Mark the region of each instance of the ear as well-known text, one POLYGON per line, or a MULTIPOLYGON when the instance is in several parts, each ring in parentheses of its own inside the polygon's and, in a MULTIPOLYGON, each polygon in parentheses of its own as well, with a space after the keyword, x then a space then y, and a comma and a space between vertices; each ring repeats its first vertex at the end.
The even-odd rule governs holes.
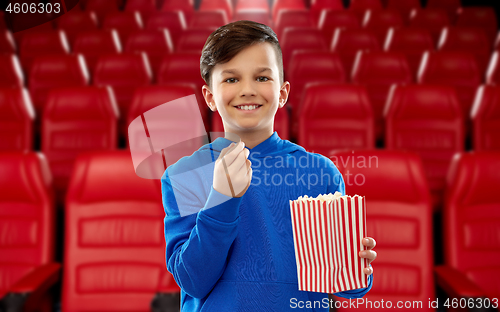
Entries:
POLYGON ((215 103, 213 94, 208 85, 204 85, 202 88, 202 93, 206 103, 210 109, 210 110, 214 112, 217 111, 217 108, 215 103))
POLYGON ((286 104, 290 90, 290 83, 287 81, 285 81, 281 87, 280 91, 279 102, 279 108, 281 108, 286 104))

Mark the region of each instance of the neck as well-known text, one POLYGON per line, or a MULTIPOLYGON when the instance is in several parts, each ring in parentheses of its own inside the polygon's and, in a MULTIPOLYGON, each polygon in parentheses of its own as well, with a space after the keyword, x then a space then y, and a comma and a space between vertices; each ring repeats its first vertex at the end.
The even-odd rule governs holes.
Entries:
MULTIPOLYGON (((264 129, 255 131, 227 131, 233 133, 239 136, 241 140, 245 143, 245 147, 247 147, 250 149, 254 148, 256 146, 264 141, 270 137, 274 132, 272 128, 268 129, 264 129)), ((231 138, 226 136, 226 138, 230 139, 231 138)))

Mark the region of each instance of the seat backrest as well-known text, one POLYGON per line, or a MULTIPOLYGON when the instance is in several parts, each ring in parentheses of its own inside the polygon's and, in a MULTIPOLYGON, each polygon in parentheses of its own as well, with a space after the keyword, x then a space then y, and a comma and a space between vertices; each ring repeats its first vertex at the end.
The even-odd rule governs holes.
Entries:
POLYGON ((62 309, 66 311, 88 310, 111 311, 149 311, 151 302, 158 289, 180 290, 165 266, 165 246, 163 234, 163 223, 164 213, 161 201, 160 184, 158 180, 144 179, 136 175, 129 151, 84 153, 77 159, 71 179, 66 205, 64 256, 65 264, 63 274, 62 297, 62 309))
POLYGON ((412 10, 421 8, 421 4, 420 0, 387 0, 387 8, 389 9, 393 9, 398 10, 401 14, 405 22, 409 20, 409 16, 412 10))
POLYGON ((405 23, 401 14, 398 10, 392 9, 387 9, 383 10, 368 10, 365 16, 363 23, 363 27, 366 28, 375 33, 378 39, 379 43, 384 43, 387 35, 388 30, 392 27, 403 27, 405 23))
POLYGON ((189 28, 200 28, 198 29, 207 28, 217 28, 228 23, 229 19, 224 10, 211 10, 207 11, 196 11, 193 15, 189 24, 189 28))
POLYGON ((125 6, 124 10, 127 11, 138 11, 142 13, 155 11, 156 9, 156 1, 154 0, 127 0, 125 4, 125 6))
POLYGON ((100 25, 102 25, 103 20, 105 15, 110 13, 113 12, 118 12, 121 0, 86 0, 85 9, 85 11, 90 11, 94 12, 97 16, 100 25))
POLYGON ((90 73, 93 75, 98 58, 102 54, 107 54, 120 53, 122 50, 122 45, 119 38, 117 30, 97 30, 93 31, 84 31, 77 34, 75 40, 73 47, 73 53, 81 53, 84 57, 90 73))
POLYGON ((287 27, 316 27, 311 18, 309 10, 303 9, 281 9, 278 14, 277 20, 275 22, 273 27, 278 38, 278 39, 282 39, 283 30, 287 27))
POLYGON ((496 84, 500 83, 500 61, 499 63, 500 50, 497 50, 492 53, 486 73, 486 83, 491 84, 496 84))
POLYGON ((381 10, 383 9, 383 5, 381 0, 351 0, 348 9, 355 14, 361 21, 364 18, 366 11, 371 10, 381 10))
POLYGON ((174 48, 177 48, 178 41, 181 36, 183 31, 187 28, 185 17, 182 11, 166 11, 162 12, 158 12, 152 13, 147 21, 145 28, 149 30, 154 30, 160 28, 164 28, 168 29, 172 37, 174 45, 174 48))
POLYGON ((24 84, 24 77, 18 57, 14 54, 0 54, 0 88, 21 88, 24 84))
POLYGON ((343 11, 344 9, 343 1, 341 0, 316 0, 311 4, 310 9, 311 17, 316 26, 318 22, 322 11, 324 10, 339 11, 343 11))
POLYGON ((9 287, 37 266, 54 261, 55 241, 55 212, 53 200, 51 176, 46 160, 42 154, 30 152, 1 152, 0 157, 0 189, 0 226, 2 233, 0 237, 0 276, 0 297, 4 297, 5 293, 9 287))
POLYGON ((406 57, 411 70, 415 79, 424 52, 428 50, 434 50, 434 43, 430 33, 426 28, 407 27, 401 28, 393 28, 389 29, 384 46, 384 50, 386 51, 403 53, 406 57))
POLYGON ((318 23, 318 27, 322 32, 327 44, 330 45, 332 41, 333 35, 337 28, 361 28, 361 20, 352 12, 348 10, 341 11, 333 10, 323 10, 320 16, 318 23))
MULTIPOLYGON (((336 151, 330 157, 344 176, 347 194, 352 195, 357 194, 366 197, 366 222, 368 236, 373 237, 377 240, 376 250, 378 255, 374 265, 377 282, 374 282, 372 289, 364 296, 365 302, 369 300, 374 302, 382 300, 389 301, 406 300, 412 302, 419 301, 424 304, 419 307, 429 310, 425 303, 429 298, 435 298, 433 271, 433 231, 431 202, 422 162, 416 154, 403 151, 375 150, 353 151, 336 151)), ((349 311, 359 310, 354 308, 349 311)))
POLYGON ((150 30, 141 30, 131 33, 125 46, 125 52, 129 53, 140 52, 144 52, 146 53, 153 72, 153 76, 156 77, 161 62, 164 56, 168 54, 173 53, 174 49, 173 43, 169 30, 162 28, 164 29, 150 30))
POLYGON ((457 15, 456 26, 465 27, 478 27, 483 28, 486 32, 491 42, 494 42, 498 32, 498 24, 496 15, 495 11, 493 7, 483 6, 485 7, 479 6, 474 7, 468 6, 470 7, 462 7, 457 10, 457 15))
POLYGON ((483 80, 483 76, 479 69, 476 59, 472 53, 459 51, 429 51, 424 53, 417 77, 418 83, 433 84, 438 84, 449 85, 455 87, 462 108, 463 116, 469 116, 470 111, 476 90, 483 80))
POLYGON ((461 0, 428 0, 426 6, 426 8, 437 8, 444 9, 447 13, 449 17, 451 22, 454 23, 456 18, 457 11, 461 6, 461 0))
POLYGON ((464 132, 463 117, 455 90, 451 86, 428 85, 409 85, 405 86, 396 86, 391 90, 384 113, 385 117, 386 134, 385 143, 388 149, 404 149, 416 152, 422 157, 433 198, 435 208, 440 207, 445 186, 445 178, 449 165, 454 154, 464 150, 464 132))
POLYGON ((57 56, 53 55, 40 56, 35 59, 32 66, 29 77, 29 88, 34 106, 38 113, 42 113, 48 93, 52 88, 61 87, 86 86, 89 81, 89 76, 83 56, 78 54, 57 56))
POLYGON ((102 26, 102 29, 107 29, 111 30, 113 29, 117 30, 119 36, 122 43, 126 43, 129 37, 132 32, 137 31, 143 28, 143 24, 140 13, 137 11, 124 11, 122 12, 113 12, 105 15, 102 26))
POLYGON ((290 81, 294 91, 290 95, 286 104, 294 109, 298 109, 303 93, 306 84, 316 82, 343 83, 347 81, 347 76, 342 65, 340 58, 336 53, 326 51, 322 52, 306 51, 300 51, 300 50, 293 53, 289 68, 287 72, 287 80, 290 81))
POLYGON ((1 29, 0 27, 0 54, 12 53, 16 53, 17 48, 14 39, 11 32, 7 29, 1 29))
POLYGON ((500 151, 500 86, 484 85, 478 88, 471 114, 473 125, 473 143, 474 151, 500 151))
POLYGON ((412 27, 424 28, 428 30, 431 34, 435 45, 437 45, 443 28, 448 27, 452 25, 452 23, 447 12, 443 9, 439 8, 428 8, 415 10, 411 14, 409 22, 409 26, 412 27))
POLYGON ((253 8, 245 9, 246 8, 237 10, 233 16, 233 21, 246 20, 253 21, 267 25, 272 26, 272 23, 269 15, 268 10, 267 10, 263 8, 257 8, 251 9, 253 8))
POLYGON ((200 55, 204 45, 208 37, 216 28, 209 28, 203 27, 205 28, 190 28, 183 31, 181 36, 176 46, 175 51, 179 53, 196 52, 200 55))
POLYGON ((166 0, 162 4, 161 8, 161 12, 180 12, 183 17, 184 22, 185 21, 186 25, 189 25, 190 22, 194 13, 193 1, 189 0, 189 1, 166 0))
POLYGON ((374 148, 374 117, 366 91, 363 87, 354 85, 319 83, 313 83, 306 86, 298 115, 298 143, 308 151, 328 155, 335 149, 352 148, 374 148))
POLYGON ((483 74, 486 70, 493 46, 493 42, 490 41, 484 29, 477 27, 447 27, 443 29, 438 46, 438 50, 443 51, 464 51, 472 53, 476 58, 479 68, 481 74, 483 74))
POLYGON ((69 53, 69 44, 67 41, 64 31, 60 30, 50 30, 46 31, 28 32, 22 36, 19 46, 19 56, 24 72, 29 73, 34 59, 39 56, 46 55, 51 55, 53 54, 62 56, 69 53))
POLYGON ((98 29, 98 24, 97 17, 94 12, 73 10, 63 15, 56 20, 57 22, 58 29, 64 30, 65 33, 72 47, 73 45, 77 34, 83 31, 92 31, 98 29))
POLYGON ((23 88, 0 88, 0 151, 28 151, 32 150, 33 140, 33 122, 35 118, 35 113, 28 91, 23 88))
POLYGON ((201 1, 199 8, 200 11, 222 10, 224 11, 228 20, 232 20, 233 14, 233 8, 231 0, 203 0, 205 1, 201 1))
POLYGON ((119 107, 121 116, 126 117, 135 88, 149 85, 152 79, 152 75, 149 63, 146 55, 143 51, 142 53, 133 53, 109 54, 99 57, 94 74, 94 85, 99 86, 103 86, 108 85, 112 87, 119 107))
POLYGON ((105 87, 75 87, 73 88, 60 88, 52 90, 48 96, 47 105, 42 118, 42 151, 46 155, 54 177, 54 186, 59 203, 63 202, 74 160, 80 153, 95 150, 112 150, 117 148, 117 126, 118 110, 110 89, 105 87))
POLYGON ((443 216, 444 225, 443 238, 444 242, 445 263, 449 266, 461 271, 465 276, 486 293, 489 298, 494 298, 500 296, 498 277, 500 276, 500 267, 497 260, 500 255, 497 238, 500 226, 500 200, 496 195, 500 182, 498 171, 500 167, 500 153, 496 151, 483 151, 457 154, 453 160, 448 176, 446 203, 443 216))
POLYGON ((285 9, 296 9, 301 10, 306 9, 306 6, 304 1, 300 0, 275 0, 274 2, 273 0, 272 13, 272 17, 273 21, 277 21, 279 13, 280 10, 285 9))
POLYGON ((299 50, 326 51, 328 51, 328 46, 324 39, 324 38, 320 31, 315 28, 303 27, 288 27, 284 29, 282 37, 280 40, 281 47, 282 49, 284 70, 287 71, 289 68, 290 62, 294 51, 299 50))
POLYGON ((337 29, 334 33, 330 51, 338 53, 342 60, 345 72, 349 75, 351 72, 356 55, 358 51, 377 51, 381 50, 381 45, 373 32, 367 29, 337 29))

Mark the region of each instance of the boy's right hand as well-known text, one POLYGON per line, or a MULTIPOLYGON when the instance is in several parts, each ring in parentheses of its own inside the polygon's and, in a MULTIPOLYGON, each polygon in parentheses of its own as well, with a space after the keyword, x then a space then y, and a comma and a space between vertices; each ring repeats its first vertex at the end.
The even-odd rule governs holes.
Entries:
POLYGON ((252 177, 251 161, 247 159, 249 155, 249 150, 244 147, 244 143, 241 141, 237 144, 233 143, 222 150, 218 158, 215 163, 213 182, 213 188, 220 193, 230 197, 242 197, 250 185, 252 177))

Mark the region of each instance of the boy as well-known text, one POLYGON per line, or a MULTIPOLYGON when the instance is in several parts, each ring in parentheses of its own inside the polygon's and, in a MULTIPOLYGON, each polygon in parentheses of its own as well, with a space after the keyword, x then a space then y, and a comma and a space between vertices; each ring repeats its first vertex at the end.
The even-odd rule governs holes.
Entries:
MULTIPOLYGON (((201 73, 206 83, 202 90, 205 100, 212 111, 219 111, 227 137, 218 139, 202 147, 191 156, 183 158, 166 170, 162 180, 162 192, 165 211, 165 230, 167 267, 181 288, 181 311, 293 311, 293 302, 301 302, 313 308, 301 308, 300 311, 328 311, 327 294, 299 291, 298 287, 289 202, 303 195, 315 197, 320 194, 340 192, 345 193, 342 177, 330 159, 321 155, 306 152, 302 147, 280 138, 273 130, 276 111, 285 105, 290 89, 290 83, 284 82, 280 47, 275 34, 268 26, 248 21, 239 21, 221 27, 209 36, 203 50, 201 60, 201 73), (242 139, 236 144, 228 139, 232 134, 242 139), (204 166, 210 157, 213 162, 204 166)), ((372 287, 372 266, 364 270, 369 276, 369 287, 335 294, 342 297, 353 298, 361 297, 372 287)), ((370 262, 376 258, 373 238, 364 238, 363 243, 369 249, 359 253, 370 262)))

